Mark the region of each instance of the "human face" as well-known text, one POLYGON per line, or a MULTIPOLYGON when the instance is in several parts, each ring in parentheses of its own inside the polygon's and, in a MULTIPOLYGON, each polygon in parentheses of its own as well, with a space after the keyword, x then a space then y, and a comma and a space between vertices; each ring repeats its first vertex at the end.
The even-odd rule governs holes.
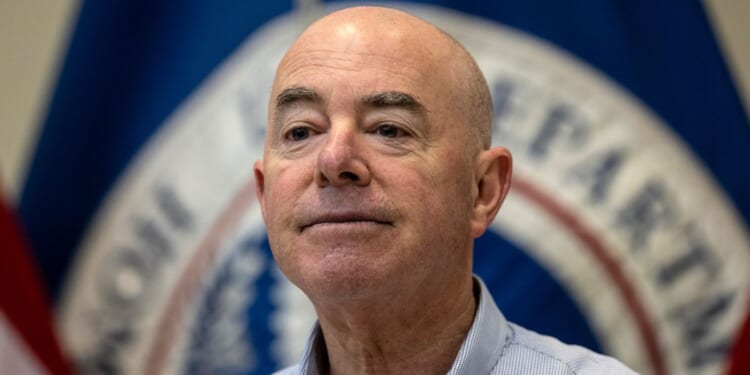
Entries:
POLYGON ((446 79, 439 65, 424 57, 429 52, 406 49, 401 41, 362 38, 359 32, 354 37, 343 40, 307 41, 289 52, 280 65, 274 85, 269 112, 269 125, 263 162, 256 163, 256 182, 272 250, 282 271, 314 299, 360 296, 381 292, 394 292, 392 288, 433 282, 459 272, 471 272, 471 237, 470 220, 474 191, 473 160, 465 148, 468 143, 467 131, 453 108, 446 79))

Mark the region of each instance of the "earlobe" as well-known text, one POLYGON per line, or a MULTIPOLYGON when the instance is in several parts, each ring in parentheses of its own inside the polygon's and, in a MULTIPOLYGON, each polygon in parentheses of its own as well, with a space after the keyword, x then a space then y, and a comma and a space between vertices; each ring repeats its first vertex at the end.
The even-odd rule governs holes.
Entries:
POLYGON ((264 179, 263 160, 257 160, 254 164, 254 172, 256 192, 256 196, 259 203, 261 207, 263 217, 266 217, 265 211, 264 190, 264 179))
POLYGON ((482 152, 478 158, 476 174, 476 195, 474 203, 471 227, 472 234, 475 238, 481 236, 494 219, 502 204, 511 186, 512 167, 512 157, 509 151, 502 147, 496 147, 482 152))

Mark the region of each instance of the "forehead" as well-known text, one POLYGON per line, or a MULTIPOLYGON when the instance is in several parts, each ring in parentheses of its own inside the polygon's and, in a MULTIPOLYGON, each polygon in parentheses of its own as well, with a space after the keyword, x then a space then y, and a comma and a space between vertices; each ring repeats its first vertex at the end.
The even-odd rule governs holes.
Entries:
POLYGON ((392 27, 345 23, 334 25, 314 26, 302 35, 285 56, 278 68, 272 94, 273 98, 281 91, 290 87, 301 86, 313 88, 322 96, 360 95, 367 92, 399 91, 408 93, 428 105, 441 95, 439 91, 449 89, 448 76, 439 61, 445 61, 445 48, 439 48, 438 38, 429 39, 424 30, 418 30, 408 24, 404 27, 392 27))
POLYGON ((431 103, 436 96, 439 85, 435 85, 427 64, 405 58, 399 58, 378 53, 368 53, 326 50, 305 50, 296 52, 279 67, 273 90, 273 97, 290 88, 297 87, 309 87, 326 99, 348 99, 353 102, 364 95, 374 92, 386 92, 390 91, 407 93, 425 103, 431 103))

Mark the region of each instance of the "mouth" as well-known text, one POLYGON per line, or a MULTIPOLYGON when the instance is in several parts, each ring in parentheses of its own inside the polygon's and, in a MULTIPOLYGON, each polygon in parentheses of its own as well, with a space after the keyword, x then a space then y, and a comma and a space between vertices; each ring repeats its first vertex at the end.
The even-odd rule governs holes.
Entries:
POLYGON ((325 214, 317 216, 304 223, 300 227, 300 233, 311 227, 318 226, 338 225, 342 226, 365 225, 371 224, 378 225, 385 225, 392 226, 393 222, 369 215, 360 213, 337 213, 333 214, 325 214))

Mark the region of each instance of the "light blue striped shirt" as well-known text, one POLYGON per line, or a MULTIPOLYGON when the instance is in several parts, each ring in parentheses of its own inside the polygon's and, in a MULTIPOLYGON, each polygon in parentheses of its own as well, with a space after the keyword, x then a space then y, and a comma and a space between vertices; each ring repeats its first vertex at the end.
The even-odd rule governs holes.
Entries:
MULTIPOLYGON (((579 374, 577 375, 598 374, 616 375, 635 373, 613 358, 601 355, 579 346, 565 344, 554 338, 536 333, 507 321, 500 311, 485 285, 479 278, 475 276, 475 282, 481 289, 479 303, 474 321, 447 375, 467 375, 490 374, 529 375, 533 374, 556 375, 579 374)), ((325 351, 320 328, 316 326, 308 341, 301 363, 280 371, 276 375, 318 375, 318 356, 325 351)))

